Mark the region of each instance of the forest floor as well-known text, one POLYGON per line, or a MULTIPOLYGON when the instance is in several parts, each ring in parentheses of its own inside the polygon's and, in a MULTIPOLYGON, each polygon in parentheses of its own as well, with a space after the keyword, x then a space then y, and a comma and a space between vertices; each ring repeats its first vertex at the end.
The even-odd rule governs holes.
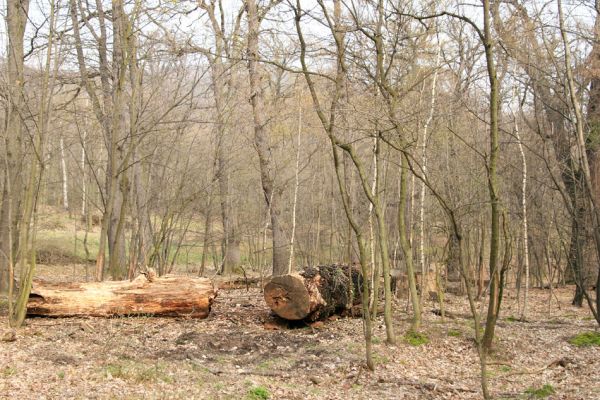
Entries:
MULTIPOLYGON (((403 338, 410 325, 410 316, 406 311, 406 299, 397 299, 395 309, 395 328, 400 340, 396 346, 387 346, 382 318, 375 325, 375 373, 364 369, 363 329, 361 319, 339 318, 309 325, 285 326, 272 317, 258 288, 220 290, 210 316, 203 320, 141 317, 103 319, 99 318, 28 319, 13 342, 0 342, 0 399, 428 399, 481 399, 478 361, 472 337, 474 328, 465 298, 447 295, 446 306, 452 317, 444 321, 432 311, 440 306, 432 302, 425 303, 423 330, 429 342, 414 347, 403 338)), ((517 306, 514 294, 507 290, 497 330, 496 352, 489 365, 490 386, 496 398, 519 399, 536 398, 544 386, 552 399, 600 399, 600 347, 575 347, 568 340, 577 334, 593 330, 597 327, 588 309, 570 306, 572 287, 553 290, 532 289, 527 322, 515 320, 517 306)), ((62 275, 56 273, 58 267, 40 266, 40 277, 66 280, 82 270, 81 266, 61 267, 62 275)), ((0 321, 4 330, 6 309, 0 306, 0 321)))

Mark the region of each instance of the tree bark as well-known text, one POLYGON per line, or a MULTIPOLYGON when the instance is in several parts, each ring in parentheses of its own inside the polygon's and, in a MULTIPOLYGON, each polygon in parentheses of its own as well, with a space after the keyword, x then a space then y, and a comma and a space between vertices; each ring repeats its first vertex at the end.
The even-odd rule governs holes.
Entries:
POLYGON ((17 254, 15 246, 11 247, 15 241, 10 239, 11 234, 13 239, 18 237, 18 223, 21 213, 22 192, 23 186, 22 155, 22 114, 24 103, 24 35, 29 7, 29 0, 7 0, 7 15, 8 51, 7 58, 7 83, 5 149, 5 173, 2 197, 2 207, 0 211, 0 293, 7 292, 10 284, 9 266, 15 262, 9 259, 10 255, 17 254))
POLYGON ((259 56, 259 40, 260 20, 256 0, 246 0, 246 4, 248 23, 248 67, 251 93, 250 98, 253 111, 254 125, 254 140, 259 159, 262 188, 266 202, 270 212, 273 249, 273 275, 282 275, 288 273, 289 248, 289 242, 286 237, 281 216, 281 206, 283 202, 282 189, 275 186, 275 173, 270 144, 264 100, 263 75, 259 70, 258 60, 259 56))
MULTIPOLYGON (((500 205, 499 188, 497 172, 497 164, 500 153, 499 138, 499 82, 497 75, 494 54, 494 39, 492 35, 491 25, 490 0, 483 0, 483 17, 484 27, 481 39, 484 47, 489 85, 489 122, 490 150, 488 164, 488 188, 490 204, 490 217, 491 221, 489 267, 490 283, 488 310, 483 340, 483 348, 486 353, 491 350, 501 301, 500 273, 498 265, 500 247, 500 205)), ((489 398, 484 387, 484 397, 489 398)))
POLYGON ((68 188, 68 176, 66 162, 64 146, 64 140, 61 135, 59 139, 60 153, 60 158, 62 181, 63 205, 64 210, 69 212, 68 188))
POLYGON ((411 330, 416 331, 420 328, 422 318, 421 307, 419 300, 416 283, 412 249, 411 244, 407 237, 406 210, 407 194, 408 170, 408 160, 406 156, 402 155, 400 175, 401 182, 400 187, 400 197, 398 209, 398 231, 400 244, 407 271, 410 294, 413 310, 413 316, 411 324, 411 330))
POLYGON ((144 315, 204 318, 208 316, 217 292, 210 279, 169 275, 158 278, 150 274, 139 276, 132 281, 118 281, 83 283, 49 284, 38 281, 34 282, 27 307, 27 316, 46 316, 55 317, 88 316, 104 317, 144 315))
MULTIPOLYGON (((588 137, 588 145, 587 147, 591 176, 592 195, 597 208, 600 198, 600 144, 598 139, 600 136, 600 73, 598 69, 600 65, 600 1, 596 0, 595 5, 596 14, 594 28, 594 38, 593 45, 590 57, 590 62, 593 73, 590 86, 587 115, 588 137)), ((598 265, 595 272, 596 276, 595 288, 596 306, 596 317, 600 312, 600 265, 598 265)), ((599 324, 600 321, 597 316, 599 324)))

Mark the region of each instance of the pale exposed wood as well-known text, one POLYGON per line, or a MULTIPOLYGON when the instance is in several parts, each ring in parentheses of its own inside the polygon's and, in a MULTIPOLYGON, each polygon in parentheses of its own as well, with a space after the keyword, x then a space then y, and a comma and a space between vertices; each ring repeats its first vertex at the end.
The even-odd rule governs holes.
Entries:
POLYGON ((209 278, 203 278, 169 275, 148 279, 145 275, 141 275, 132 281, 110 281, 104 282, 51 284, 38 281, 34 281, 27 307, 27 316, 47 316, 56 317, 79 316, 95 316, 100 317, 146 315, 167 316, 185 316, 195 318, 207 318, 217 292, 209 278))
POLYGON ((311 299, 308 289, 308 283, 300 274, 287 274, 289 275, 275 276, 265 287, 264 294, 266 303, 276 314, 285 319, 294 320, 300 320, 308 316, 310 312, 310 303, 317 304, 316 299, 311 299))

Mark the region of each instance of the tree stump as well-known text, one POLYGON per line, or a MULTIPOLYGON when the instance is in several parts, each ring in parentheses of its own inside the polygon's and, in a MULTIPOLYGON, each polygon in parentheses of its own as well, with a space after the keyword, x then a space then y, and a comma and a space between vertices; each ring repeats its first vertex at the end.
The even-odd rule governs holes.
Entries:
POLYGON ((273 277, 264 289, 264 296, 267 304, 276 315, 288 320, 308 320, 313 321, 326 318, 331 315, 349 310, 361 301, 362 277, 359 270, 355 267, 336 265, 305 268, 303 272, 273 277))
POLYGON ((217 293, 209 279, 203 278, 169 275, 158 277, 140 275, 132 281, 113 281, 82 283, 69 283, 51 284, 34 280, 27 307, 27 316, 67 317, 72 316, 94 316, 101 317, 147 315, 204 318, 208 316, 213 301, 217 293))

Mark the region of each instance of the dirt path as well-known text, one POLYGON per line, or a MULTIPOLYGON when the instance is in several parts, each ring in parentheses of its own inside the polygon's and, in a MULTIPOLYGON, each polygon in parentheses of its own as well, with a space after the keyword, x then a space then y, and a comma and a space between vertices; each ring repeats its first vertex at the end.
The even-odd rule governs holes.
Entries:
MULTIPOLYGON (((257 289, 245 290, 221 290, 210 318, 203 320, 144 318, 82 319, 29 319, 27 327, 19 331, 16 342, 0 344, 0 399, 254 399, 265 389, 273 399, 480 399, 477 360, 472 341, 472 322, 459 316, 468 313, 464 299, 450 296, 447 308, 458 316, 443 323, 432 311, 434 304, 428 304, 423 326, 431 341, 416 348, 402 341, 395 348, 384 344, 384 332, 381 320, 376 325, 375 358, 378 364, 376 372, 370 373, 363 369, 362 323, 360 319, 338 319, 314 326, 281 327, 274 323, 257 289)), ((548 312, 548 291, 534 290, 532 294, 531 318, 529 322, 516 322, 512 317, 514 301, 508 297, 498 329, 497 357, 492 361, 490 376, 493 390, 499 398, 528 398, 522 394, 528 389, 550 384, 556 392, 552 399, 600 399, 600 350, 596 348, 576 348, 566 341, 572 335, 595 328, 588 311, 569 306, 570 289, 557 290, 560 309, 555 298, 548 312)), ((408 329, 409 323, 403 301, 396 308, 397 331, 401 333, 408 329)))

